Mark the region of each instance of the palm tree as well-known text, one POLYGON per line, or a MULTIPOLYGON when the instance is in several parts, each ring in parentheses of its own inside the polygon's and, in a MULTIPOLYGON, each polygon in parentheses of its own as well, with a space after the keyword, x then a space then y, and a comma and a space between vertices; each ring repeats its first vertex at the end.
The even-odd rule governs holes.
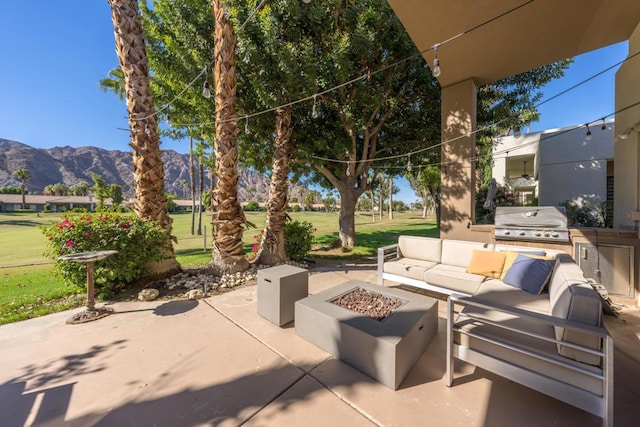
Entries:
POLYGON ((19 168, 13 172, 12 177, 21 181, 21 187, 20 185, 22 200, 22 207, 23 211, 26 207, 25 186, 25 182, 31 179, 31 175, 28 169, 24 168, 19 168))
POLYGON ((122 102, 124 101, 126 95, 124 77, 124 73, 121 68, 114 68, 108 71, 108 76, 104 78, 99 81, 99 87, 102 91, 107 92, 112 92, 116 94, 122 102))
POLYGON ((214 38, 214 76, 216 115, 216 131, 214 147, 216 158, 216 168, 217 184, 213 194, 213 206, 215 213, 213 220, 213 235, 212 264, 226 272, 236 272, 246 270, 249 266, 244 253, 242 239, 243 227, 247 222, 238 199, 237 183, 240 177, 237 170, 238 152, 238 144, 236 138, 238 133, 237 116, 235 108, 236 88, 235 70, 236 66, 236 37, 231 23, 227 17, 221 0, 213 0, 213 14, 215 23, 214 38))
MULTIPOLYGON (((134 210, 137 216, 143 219, 156 221, 170 233, 172 228, 172 220, 168 212, 168 202, 164 189, 164 170, 161 155, 157 119, 153 104, 153 97, 150 86, 149 70, 141 18, 137 0, 109 0, 112 13, 116 50, 120 67, 123 73, 127 107, 131 132, 131 146, 133 150, 133 169, 136 185, 134 210)), ((153 267, 156 273, 181 269, 175 258, 172 244, 169 241, 165 254, 166 258, 164 262, 153 267)))
POLYGON ((292 150, 291 137, 293 129, 291 121, 292 113, 292 106, 277 108, 276 113, 276 124, 275 151, 273 155, 272 170, 266 219, 260 252, 256 259, 259 264, 272 265, 288 260, 285 248, 285 226, 287 217, 288 197, 288 186, 289 162, 292 150))

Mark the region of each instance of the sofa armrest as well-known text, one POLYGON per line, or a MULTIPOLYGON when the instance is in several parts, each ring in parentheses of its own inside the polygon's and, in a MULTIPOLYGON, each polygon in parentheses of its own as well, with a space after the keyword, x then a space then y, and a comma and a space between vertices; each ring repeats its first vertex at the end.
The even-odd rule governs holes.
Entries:
POLYGON ((384 263, 387 259, 396 258, 400 256, 399 250, 399 246, 397 243, 378 248, 377 255, 378 253, 377 262, 377 279, 378 285, 383 286, 383 281, 384 263))
MULTIPOLYGON (((506 306, 498 304, 478 301, 474 297, 470 297, 454 294, 448 297, 448 318, 451 318, 455 314, 453 308, 455 303, 466 306, 472 306, 488 310, 492 310, 537 321, 591 335, 596 336, 604 340, 609 336, 608 331, 603 327, 599 327, 583 323, 552 316, 519 308, 506 306)), ((536 337, 538 338, 554 342, 558 344, 569 345, 564 341, 548 337, 536 337)), ((601 355, 598 351, 574 345, 574 347, 596 354, 601 355)), ((494 324, 496 326, 528 334, 527 331, 522 331, 499 324, 494 324)), ((485 319, 479 319, 474 316, 461 314, 492 325, 494 323, 485 319)))
POLYGON ((454 357, 473 363, 500 375, 578 407, 603 418, 603 425, 608 427, 613 425, 613 382, 614 346, 613 339, 605 328, 525 310, 480 302, 472 297, 467 297, 454 294, 447 299, 447 326, 446 369, 445 378, 447 386, 451 386, 453 381, 454 350, 458 352, 454 357), (597 337, 601 340, 600 349, 595 350, 591 348, 566 342, 556 339, 554 334, 545 337, 522 328, 509 326, 467 313, 458 313, 475 321, 557 344, 569 345, 582 351, 596 355, 601 358, 600 370, 595 372, 587 365, 551 356, 543 351, 524 348, 513 342, 506 342, 499 338, 494 339, 488 335, 480 335, 456 326, 455 318, 455 304, 500 312, 572 330, 597 337), (509 352, 516 352, 536 359, 544 363, 550 363, 581 376, 587 376, 601 383, 602 395, 595 395, 586 389, 580 389, 554 378, 547 377, 545 372, 537 372, 513 362, 506 361, 470 348, 464 349, 454 342, 456 332, 487 342, 491 345, 500 347, 509 352))

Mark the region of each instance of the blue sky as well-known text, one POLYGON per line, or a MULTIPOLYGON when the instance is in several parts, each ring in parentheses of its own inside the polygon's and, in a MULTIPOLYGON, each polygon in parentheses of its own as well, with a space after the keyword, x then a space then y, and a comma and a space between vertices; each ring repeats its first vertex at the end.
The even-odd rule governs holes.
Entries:
MULTIPOLYGON (((117 128, 128 128, 125 105, 113 94, 101 92, 97 82, 118 64, 114 49, 114 39, 109 4, 104 0, 68 0, 62 3, 42 0, 3 1, 0 7, 0 54, 4 61, 0 68, 0 138, 14 140, 39 148, 58 146, 95 146, 107 149, 128 150, 129 133, 117 128)), ((532 124, 532 131, 575 125, 596 120, 614 111, 614 69, 541 107, 541 121, 532 124)), ((545 99, 556 94, 625 58, 627 54, 627 42, 579 56, 563 78, 553 82, 544 89, 545 99)), ((161 148, 187 153, 186 142, 164 139, 161 148)), ((402 192, 398 197, 406 202, 416 201, 415 194, 401 181, 402 192)), ((442 64, 444 73, 447 65, 442 64)))

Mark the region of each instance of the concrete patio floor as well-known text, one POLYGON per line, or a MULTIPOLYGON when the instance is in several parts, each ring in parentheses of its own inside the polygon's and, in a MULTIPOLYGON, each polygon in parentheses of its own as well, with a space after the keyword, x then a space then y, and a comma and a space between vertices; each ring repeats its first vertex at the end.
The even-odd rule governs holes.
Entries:
MULTIPOLYGON (((439 332, 397 391, 390 390, 296 335, 293 323, 280 328, 256 314, 256 286, 249 286, 199 301, 114 303, 115 314, 93 322, 77 325, 64 324, 72 312, 64 312, 0 327, 0 426, 38 425, 109 426, 370 426, 601 426, 599 418, 468 364, 457 362, 454 386, 448 389, 444 383, 445 349, 444 303, 440 304, 439 332)), ((606 316, 605 321, 615 340, 615 426, 634 426, 640 424, 640 309, 626 308, 620 318, 606 316)), ((311 267, 309 281, 311 294, 351 279, 375 283, 375 264, 348 264, 311 267)))

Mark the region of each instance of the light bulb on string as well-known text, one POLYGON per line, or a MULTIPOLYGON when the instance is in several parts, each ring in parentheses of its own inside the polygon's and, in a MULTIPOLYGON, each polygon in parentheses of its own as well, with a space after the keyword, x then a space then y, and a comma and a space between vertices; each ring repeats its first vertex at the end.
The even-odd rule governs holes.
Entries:
POLYGON ((312 111, 311 115, 313 119, 317 119, 318 117, 318 113, 316 107, 316 101, 317 95, 314 95, 313 98, 313 102, 312 111))
POLYGON ((412 165, 410 159, 410 154, 408 157, 408 161, 406 167, 406 169, 409 173, 412 169, 412 165))
POLYGON ((603 131, 607 130, 607 127, 605 122, 605 118, 602 118, 602 122, 601 129, 603 131))
POLYGON ((145 127, 144 132, 148 135, 152 134, 151 133, 151 131, 148 124, 145 124, 145 127))
POLYGON ((514 138, 520 138, 521 136, 521 129, 519 125, 516 125, 514 128, 514 138))
POLYGON ((592 137, 592 133, 589 127, 589 123, 585 124, 585 125, 587 129, 586 136, 586 141, 590 141, 592 137))
POLYGON ((249 136, 250 132, 248 125, 248 117, 246 117, 245 120, 245 127, 244 131, 247 136, 248 134, 249 136))
POLYGON ((205 80, 203 85, 202 96, 207 99, 208 99, 212 96, 211 95, 210 89, 208 81, 205 80))
POLYGON ((437 56, 437 53, 439 45, 437 44, 433 46, 434 54, 435 57, 433 63, 432 71, 432 75, 436 78, 437 78, 441 75, 441 71, 439 63, 439 60, 437 56))
POLYGON ((166 120, 167 126, 171 127, 170 115, 168 114, 167 113, 166 120))

